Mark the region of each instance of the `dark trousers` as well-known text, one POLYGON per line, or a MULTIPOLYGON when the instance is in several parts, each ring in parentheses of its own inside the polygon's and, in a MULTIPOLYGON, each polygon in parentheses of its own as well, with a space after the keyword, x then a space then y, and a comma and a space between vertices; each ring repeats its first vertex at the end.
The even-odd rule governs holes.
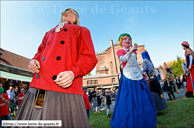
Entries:
POLYGON ((89 119, 89 109, 86 110, 88 117, 89 119))
MULTIPOLYGON (((2 120, 10 120, 10 117, 9 114, 4 116, 0 116, 0 128, 5 128, 2 126, 2 120), (1 127, 2 126, 2 127, 1 127)), ((11 127, 7 127, 7 128, 11 128, 11 127)))
POLYGON ((170 93, 168 93, 168 95, 170 99, 171 100, 172 100, 171 95, 172 95, 175 100, 175 96, 174 96, 173 92, 170 93))

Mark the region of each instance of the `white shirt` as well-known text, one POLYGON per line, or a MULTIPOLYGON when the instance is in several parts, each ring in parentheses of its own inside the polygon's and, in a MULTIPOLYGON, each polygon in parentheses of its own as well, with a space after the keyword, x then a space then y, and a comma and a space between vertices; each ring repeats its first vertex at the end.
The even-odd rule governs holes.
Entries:
POLYGON ((13 100, 15 96, 15 95, 14 91, 7 90, 6 92, 10 100, 13 100))
MULTIPOLYGON (((123 69, 123 75, 129 79, 134 80, 139 80, 143 79, 143 75, 141 73, 141 69, 138 64, 136 58, 136 54, 134 53, 130 54, 130 52, 126 52, 128 53, 124 55, 119 57, 119 60, 122 62, 126 62, 127 60, 127 62, 124 68, 123 69)), ((125 49, 124 49, 125 51, 127 50, 125 49)))

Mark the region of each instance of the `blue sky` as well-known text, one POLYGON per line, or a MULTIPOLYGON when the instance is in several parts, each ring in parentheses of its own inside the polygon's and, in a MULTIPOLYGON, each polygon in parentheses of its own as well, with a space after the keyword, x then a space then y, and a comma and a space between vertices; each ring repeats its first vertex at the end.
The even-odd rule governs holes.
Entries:
POLYGON ((96 52, 99 53, 109 47, 110 47, 110 40, 113 40, 114 44, 116 42, 120 34, 125 32, 131 34, 133 43, 144 45, 147 51, 148 51, 155 66, 157 67, 165 62, 171 61, 175 60, 177 56, 184 58, 184 51, 181 46, 181 41, 189 41, 191 49, 194 49, 193 40, 193 1, 78 1, 33 1, 1 1, 1 48, 5 49, 12 52, 28 58, 32 58, 36 52, 38 47, 41 42, 43 37, 46 32, 58 24, 62 11, 70 7, 75 9, 79 12, 81 26, 85 26, 90 30, 96 52))

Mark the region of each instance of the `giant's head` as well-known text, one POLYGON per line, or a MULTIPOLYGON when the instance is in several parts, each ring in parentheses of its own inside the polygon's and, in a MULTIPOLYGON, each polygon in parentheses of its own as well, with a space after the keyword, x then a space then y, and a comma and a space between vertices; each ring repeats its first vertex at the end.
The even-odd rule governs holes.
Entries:
POLYGON ((120 35, 118 41, 119 39, 119 42, 120 46, 124 48, 125 49, 129 49, 132 44, 132 40, 131 36, 127 33, 124 33, 120 35))
POLYGON ((71 22, 73 24, 80 25, 79 19, 79 15, 78 14, 74 9, 69 8, 67 9, 64 11, 63 11, 60 19, 60 23, 65 22, 71 22))

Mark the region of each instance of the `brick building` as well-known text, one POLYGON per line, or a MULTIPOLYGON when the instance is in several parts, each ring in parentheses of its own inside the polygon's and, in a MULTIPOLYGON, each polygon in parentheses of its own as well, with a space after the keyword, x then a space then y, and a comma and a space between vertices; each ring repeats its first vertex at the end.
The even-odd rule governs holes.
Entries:
POLYGON ((10 85, 19 87, 24 87, 28 88, 29 86, 29 82, 31 82, 33 74, 28 70, 28 65, 30 61, 30 59, 24 57, 8 51, 1 48, 0 49, 0 75, 1 79, 0 80, 6 90, 8 89, 10 85))
MULTIPOLYGON (((111 39, 110 42, 110 47, 103 51, 98 54, 97 52, 96 55, 98 62, 96 66, 96 75, 86 76, 83 77, 83 86, 85 86, 91 88, 97 87, 98 88, 109 88, 118 87, 119 83, 120 66, 120 62, 116 54, 116 52, 117 50, 122 48, 119 44, 119 42, 112 43, 114 42, 111 39)), ((143 60, 141 56, 141 53, 145 51, 144 45, 138 45, 137 58, 139 66, 142 67, 142 64, 143 60)))

